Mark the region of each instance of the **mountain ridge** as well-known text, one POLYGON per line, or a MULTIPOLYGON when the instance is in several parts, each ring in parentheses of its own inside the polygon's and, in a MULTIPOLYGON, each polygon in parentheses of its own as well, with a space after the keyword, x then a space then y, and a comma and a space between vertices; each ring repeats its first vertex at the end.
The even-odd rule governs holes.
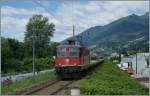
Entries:
MULTIPOLYGON (((82 44, 87 47, 93 46, 106 47, 107 44, 105 43, 114 43, 114 45, 111 45, 111 44, 107 46, 111 47, 111 50, 116 50, 118 46, 122 46, 122 47, 126 45, 132 41, 136 41, 134 42, 140 49, 140 45, 138 46, 138 44, 139 42, 147 45, 149 33, 149 12, 147 12, 143 15, 141 15, 139 16, 135 14, 132 14, 128 16, 121 18, 110 23, 106 25, 102 26, 96 26, 89 28, 83 32, 76 36, 75 36, 77 41, 82 41, 82 44), (82 40, 79 40, 78 37, 82 37, 82 40), (139 37, 140 38, 143 38, 141 42, 140 40, 139 37), (139 41, 136 40, 138 40, 139 38, 139 41)), ((73 38, 71 37, 63 41, 63 43, 66 43, 66 40, 73 38)), ((110 48, 105 48, 106 50, 110 48)), ((147 50, 142 50, 145 51, 147 50)))

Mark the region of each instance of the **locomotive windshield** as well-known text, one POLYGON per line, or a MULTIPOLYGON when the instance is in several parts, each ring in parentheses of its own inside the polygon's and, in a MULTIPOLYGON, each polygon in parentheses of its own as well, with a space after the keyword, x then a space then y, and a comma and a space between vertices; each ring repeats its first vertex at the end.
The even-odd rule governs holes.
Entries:
POLYGON ((79 56, 79 49, 77 48, 69 48, 69 56, 79 56))
POLYGON ((65 48, 60 48, 62 49, 58 49, 57 54, 57 56, 65 56, 65 48))

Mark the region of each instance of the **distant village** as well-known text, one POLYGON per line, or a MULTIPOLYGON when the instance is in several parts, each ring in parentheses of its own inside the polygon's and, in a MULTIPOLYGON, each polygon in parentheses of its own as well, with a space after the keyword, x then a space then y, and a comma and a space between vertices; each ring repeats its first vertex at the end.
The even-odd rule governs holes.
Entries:
MULTIPOLYGON (((117 65, 121 68, 119 69, 125 70, 129 69, 131 70, 132 68, 132 72, 130 73, 134 74, 138 74, 139 75, 148 77, 150 75, 149 72, 150 67, 149 62, 149 53, 135 53, 137 54, 126 56, 125 56, 122 54, 120 54, 120 59, 121 59, 119 63, 119 61, 115 59, 114 62, 118 62, 119 64, 117 65)), ((104 58, 102 57, 107 56, 109 52, 103 51, 105 50, 100 48, 95 51, 96 52, 91 53, 91 56, 99 58, 104 58), (102 55, 99 55, 100 54, 102 55)), ((119 57, 119 53, 113 52, 115 53, 111 53, 110 56, 108 56, 108 58, 112 58, 116 57, 117 58, 119 57)))
MULTIPOLYGON (((150 75, 150 71, 149 56, 150 54, 148 53, 137 53, 133 55, 125 56, 122 54, 120 54, 116 52, 109 53, 111 52, 106 51, 102 48, 98 48, 94 50, 92 50, 91 55, 92 60, 93 58, 97 59, 98 57, 98 59, 102 58, 106 56, 109 58, 116 58, 112 60, 114 61, 113 62, 117 63, 118 67, 122 70, 126 72, 132 76, 133 77, 138 79, 138 78, 142 79, 141 78, 143 79, 144 77, 145 81, 144 82, 142 81, 141 83, 148 87, 149 85, 149 84, 146 79, 148 79, 150 75), (119 59, 121 60, 118 60, 119 59)), ((91 46, 94 47, 96 46, 91 46)))

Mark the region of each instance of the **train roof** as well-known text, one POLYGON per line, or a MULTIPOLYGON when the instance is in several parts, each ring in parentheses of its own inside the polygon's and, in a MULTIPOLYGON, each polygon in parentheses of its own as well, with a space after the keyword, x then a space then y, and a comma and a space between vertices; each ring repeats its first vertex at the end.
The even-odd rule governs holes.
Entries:
POLYGON ((82 47, 84 46, 78 45, 59 45, 58 48, 61 47, 82 47))
POLYGON ((85 48, 89 49, 80 42, 74 38, 71 39, 69 39, 64 42, 60 43, 62 44, 60 45, 56 48, 65 47, 74 47, 85 48))

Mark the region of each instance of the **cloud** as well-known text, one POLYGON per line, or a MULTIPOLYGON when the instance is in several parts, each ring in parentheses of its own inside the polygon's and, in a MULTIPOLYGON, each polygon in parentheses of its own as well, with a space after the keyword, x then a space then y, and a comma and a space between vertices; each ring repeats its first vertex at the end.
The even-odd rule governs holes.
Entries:
POLYGON ((40 7, 32 8, 25 9, 27 8, 17 8, 8 6, 4 6, 4 8, 3 6, 1 10, 2 16, 10 16, 19 15, 28 16, 32 16, 34 14, 43 14, 44 16, 51 17, 52 19, 52 15, 51 15, 47 12, 43 9, 45 8, 40 7))
MULTIPOLYGON (((122 17, 126 16, 130 14, 132 14, 133 13, 129 11, 132 10, 143 10, 143 12, 144 14, 144 11, 148 11, 148 4, 147 2, 137 1, 108 1, 104 2, 100 1, 87 1, 89 2, 85 4, 75 3, 74 5, 67 3, 61 6, 59 12, 66 13, 64 14, 59 15, 61 16, 59 17, 63 17, 64 23, 65 21, 69 22, 71 21, 77 25, 83 26, 86 27, 86 26, 95 24, 104 25, 109 23, 113 20, 115 20, 122 17), (73 5, 73 10, 72 11, 72 7, 73 5)), ((136 12, 137 14, 139 13, 137 12, 136 12)), ((66 23, 69 24, 71 23, 66 23)))
POLYGON ((50 1, 46 0, 38 0, 34 2, 36 2, 42 4, 42 5, 47 7, 48 6, 49 6, 50 1))
MULTIPOLYGON (((76 34, 78 34, 82 32, 88 28, 91 27, 100 25, 101 26, 108 24, 113 21, 126 16, 134 13, 135 14, 141 15, 148 11, 149 11, 149 5, 148 1, 87 1, 83 2, 79 1, 66 1, 58 4, 59 5, 57 9, 58 10, 52 10, 48 9, 48 6, 45 11, 45 9, 40 6, 41 7, 31 8, 17 8, 9 6, 6 6, 2 7, 2 20, 2 25, 3 31, 1 32, 7 33, 9 33, 4 35, 9 35, 10 37, 13 36, 19 39, 20 41, 20 37, 22 38, 23 33, 25 30, 25 26, 28 20, 33 14, 38 13, 43 14, 43 15, 48 17, 50 21, 54 23, 56 26, 56 30, 54 35, 55 36, 51 39, 55 41, 60 41, 70 36, 72 36, 72 26, 74 23, 75 27, 76 34), (13 32, 11 36, 10 35, 11 29, 19 35, 13 35, 13 32), (51 12, 47 11, 47 10, 51 10, 50 11, 51 12)), ((45 6, 47 6, 51 3, 45 2, 47 3, 39 1, 45 6)))
POLYGON ((122 17, 124 17, 131 14, 135 13, 140 15, 147 11, 148 11, 148 3, 143 1, 104 1, 89 1, 86 3, 74 2, 74 4, 71 2, 64 2, 59 8, 57 13, 57 16, 61 18, 61 22, 63 22, 63 24, 68 26, 74 24, 78 27, 83 27, 84 29, 88 28, 92 26, 101 25, 105 25, 109 23, 122 17), (138 13, 141 12, 143 13, 138 13))
POLYGON ((1 26, 1 31, 2 31, 1 35, 6 37, 18 39, 21 41, 23 41, 24 38, 25 26, 28 20, 28 18, 18 19, 20 18, 6 17, 2 17, 1 23, 2 21, 1 26))
MULTIPOLYGON (((102 26, 107 24, 122 17, 124 17, 131 14, 135 13, 136 14, 141 15, 148 11, 148 6, 149 6, 147 2, 139 1, 108 1, 104 2, 100 1, 88 1, 87 3, 83 4, 82 4, 79 2, 64 2, 59 8, 57 13, 56 13, 59 18, 60 16, 61 20, 59 21, 64 22, 61 24, 65 25, 62 27, 70 26, 70 28, 72 24, 75 24, 76 28, 76 34, 78 34, 82 32, 88 28, 94 26, 100 25, 102 26)), ((57 28, 63 31, 61 32, 64 33, 71 33, 73 29, 63 30, 63 28, 57 28)), ((57 37, 55 38, 63 36, 58 34, 58 35, 55 36, 57 37)), ((67 37, 66 35, 65 37, 67 37)))
POLYGON ((27 9, 23 8, 18 9, 20 8, 16 8, 8 6, 3 6, 5 7, 2 7, 1 11, 2 15, 1 20, 1 26, 2 36, 18 39, 19 41, 23 41, 24 39, 24 34, 26 27, 25 27, 27 23, 28 22, 30 17, 34 14, 41 14, 49 18, 50 20, 50 22, 52 22, 56 24, 57 26, 59 23, 59 21, 54 18, 52 18, 54 17, 43 9, 45 8, 39 7, 27 9))

